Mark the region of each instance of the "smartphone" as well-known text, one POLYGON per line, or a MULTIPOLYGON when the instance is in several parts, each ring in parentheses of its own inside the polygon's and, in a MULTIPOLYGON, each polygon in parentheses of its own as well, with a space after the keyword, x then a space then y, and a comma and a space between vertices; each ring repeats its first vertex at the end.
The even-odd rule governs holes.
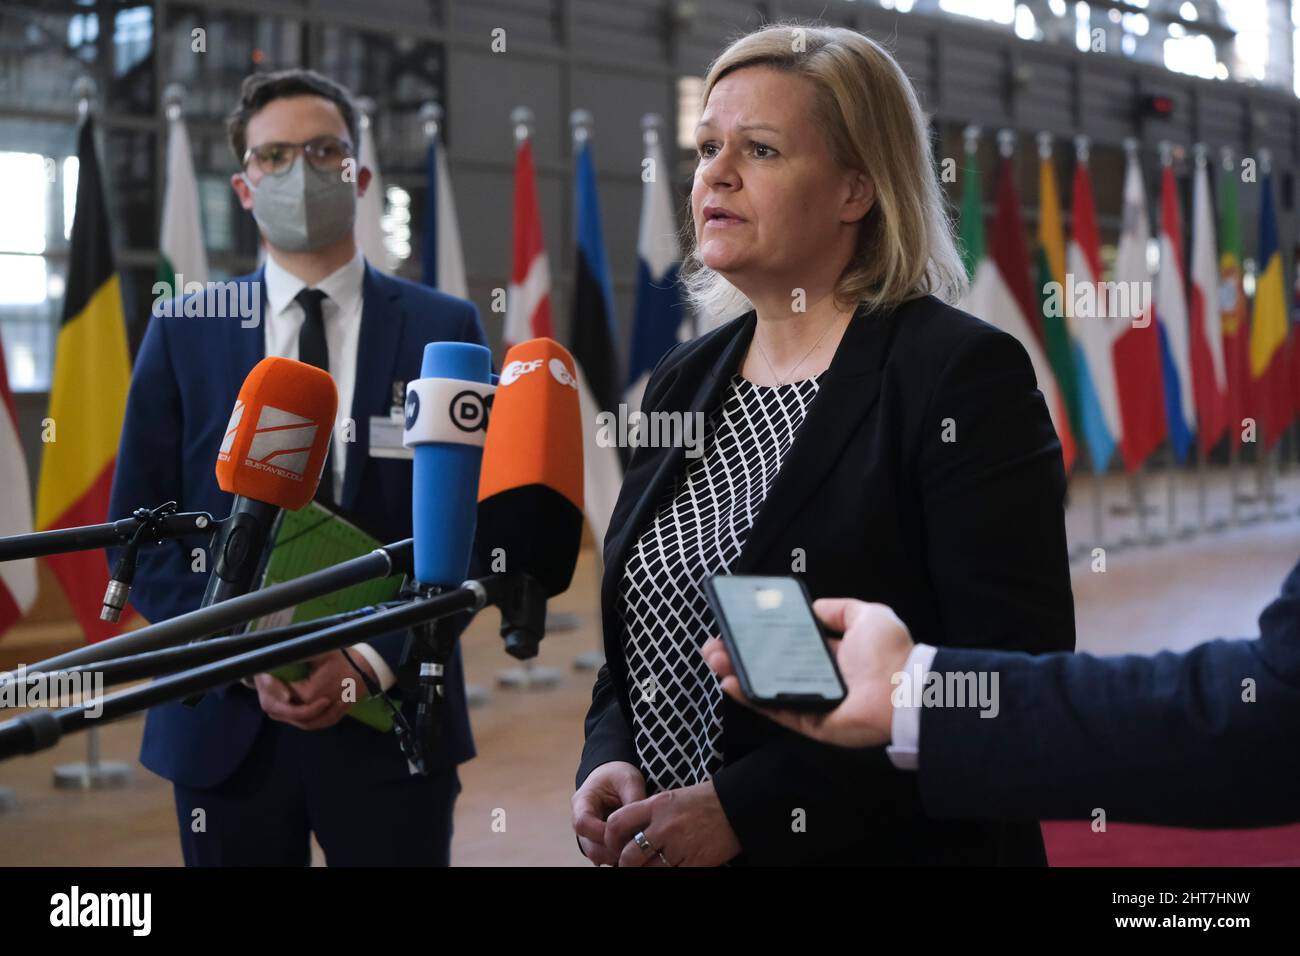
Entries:
POLYGON ((755 704, 814 711, 831 710, 845 698, 845 686, 811 607, 811 600, 802 582, 798 578, 778 576, 716 575, 705 580, 705 592, 745 695, 755 704))

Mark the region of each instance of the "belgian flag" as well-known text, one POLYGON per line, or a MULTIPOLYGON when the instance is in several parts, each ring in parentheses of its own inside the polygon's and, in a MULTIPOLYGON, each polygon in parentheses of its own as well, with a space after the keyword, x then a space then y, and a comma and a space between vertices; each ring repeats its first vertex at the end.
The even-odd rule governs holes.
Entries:
MULTIPOLYGON (((115 270, 101 178, 95 150, 93 123, 88 115, 79 130, 78 151, 79 173, 63 314, 58 334, 37 499, 36 529, 43 531, 108 521, 109 497, 130 379, 130 359, 119 280, 115 270)), ((64 590, 89 643, 114 635, 120 626, 101 621, 99 615, 109 573, 103 550, 90 550, 46 558, 64 590)))

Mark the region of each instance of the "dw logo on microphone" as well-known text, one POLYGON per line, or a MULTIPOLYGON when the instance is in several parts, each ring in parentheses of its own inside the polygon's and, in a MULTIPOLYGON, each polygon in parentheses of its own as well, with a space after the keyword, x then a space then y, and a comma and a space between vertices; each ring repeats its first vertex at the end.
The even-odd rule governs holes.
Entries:
POLYGON ((404 424, 407 431, 411 430, 419 415, 419 397, 417 391, 408 388, 405 401, 405 420, 404 424))
POLYGON ((483 396, 472 390, 466 390, 456 394, 452 399, 448 409, 450 421, 459 429, 466 432, 472 432, 480 430, 486 431, 487 427, 491 396, 483 396))

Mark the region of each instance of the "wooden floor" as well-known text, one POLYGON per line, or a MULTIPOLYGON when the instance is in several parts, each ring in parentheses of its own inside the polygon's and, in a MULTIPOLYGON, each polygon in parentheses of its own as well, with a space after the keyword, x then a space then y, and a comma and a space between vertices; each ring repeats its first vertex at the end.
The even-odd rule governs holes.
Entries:
MULTIPOLYGON (((1152 511, 1140 530, 1130 507, 1131 487, 1123 480, 1109 480, 1103 490, 1105 572, 1095 571, 1091 549, 1093 496, 1088 478, 1075 480, 1067 520, 1077 558, 1073 567, 1080 650, 1112 653, 1186 647, 1213 636, 1253 636, 1257 615, 1300 554, 1300 476, 1292 474, 1279 486, 1289 518, 1202 532, 1159 544, 1123 544, 1124 539, 1168 534, 1167 493, 1163 477, 1148 477, 1144 497, 1152 511)), ((577 613, 581 628, 546 636, 539 664, 560 670, 560 686, 548 690, 514 691, 494 687, 496 674, 515 663, 502 652, 493 613, 480 615, 464 640, 468 680, 489 689, 490 701, 471 712, 479 757, 461 768, 464 792, 457 805, 453 860, 456 865, 587 865, 577 852, 569 826, 569 803, 592 675, 572 668, 574 657, 597 646, 597 572, 592 551, 585 551, 572 590, 552 603, 552 610, 577 613), (492 827, 504 810, 505 831, 492 827)), ((180 864, 169 785, 134 763, 143 720, 132 719, 102 728, 102 757, 132 763, 135 775, 126 790, 87 793, 57 790, 51 784, 53 767, 85 757, 86 738, 79 734, 44 754, 0 763, 0 785, 15 790, 16 807, 0 814, 0 865, 180 864)), ((1175 530, 1198 523, 1197 482, 1188 476, 1176 488, 1175 530)), ((1229 516, 1226 476, 1217 473, 1208 481, 1207 520, 1212 524, 1229 516)), ((1242 508, 1242 518, 1261 513, 1257 504, 1242 508)))

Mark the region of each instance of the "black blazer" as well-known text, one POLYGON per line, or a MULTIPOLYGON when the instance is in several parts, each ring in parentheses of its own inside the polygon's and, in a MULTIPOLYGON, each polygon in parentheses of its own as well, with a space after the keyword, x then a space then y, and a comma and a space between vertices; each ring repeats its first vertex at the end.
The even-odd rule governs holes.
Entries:
POLYGON ((1300 821, 1300 563, 1284 582, 1281 595, 1260 615, 1258 640, 1210 641, 1183 653, 1098 658, 1083 654, 1030 656, 946 648, 936 654, 933 670, 983 670, 999 672, 1000 713, 996 719, 979 719, 970 711, 923 710, 921 720, 920 788, 926 812, 943 817, 996 819, 1027 814, 1046 819, 1091 819, 1095 808, 1104 808, 1108 820, 1208 828, 1276 826, 1300 821))
MULTIPOLYGON (((757 516, 732 573, 800 574, 813 597, 850 596, 892 605, 918 642, 1033 651, 1073 650, 1074 623, 1063 514, 1065 482, 1060 446, 1025 350, 1013 337, 928 295, 875 315, 860 308, 849 326, 757 516)), ((914 773, 895 771, 882 750, 854 752, 813 743, 727 700, 724 704, 724 766, 713 779, 721 803, 750 863, 1044 863, 1037 823, 934 822, 923 818, 914 773)), ((632 736, 623 636, 614 601, 629 550, 653 517, 666 485, 684 464, 683 448, 634 450, 604 543, 603 622, 607 663, 596 679, 577 783, 604 761, 621 760, 640 766, 632 736)), ((676 346, 660 361, 647 386, 644 411, 711 412, 719 405, 752 337, 756 320, 753 311, 704 336, 676 346)))

